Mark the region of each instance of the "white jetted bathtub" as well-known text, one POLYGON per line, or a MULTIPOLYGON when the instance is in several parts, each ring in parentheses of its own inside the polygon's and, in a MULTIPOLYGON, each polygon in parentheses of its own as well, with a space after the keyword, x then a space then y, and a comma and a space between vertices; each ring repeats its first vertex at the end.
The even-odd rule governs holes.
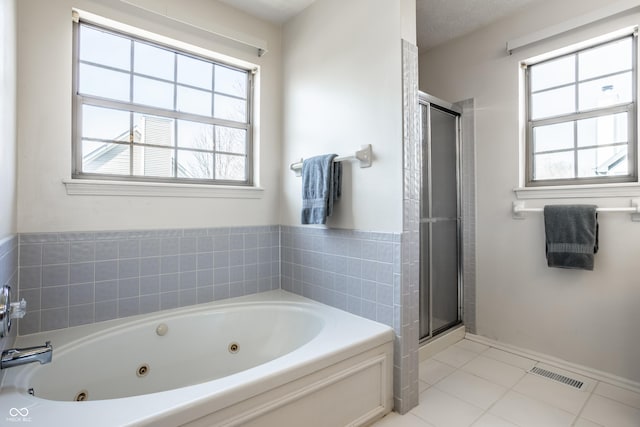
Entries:
POLYGON ((44 365, 34 363, 6 369, 0 392, 0 424, 39 426, 200 426, 235 425, 274 426, 336 426, 369 424, 392 409, 393 332, 389 327, 283 291, 272 291, 213 303, 20 337, 16 341, 16 347, 31 347, 51 341, 54 349, 52 362, 44 365))

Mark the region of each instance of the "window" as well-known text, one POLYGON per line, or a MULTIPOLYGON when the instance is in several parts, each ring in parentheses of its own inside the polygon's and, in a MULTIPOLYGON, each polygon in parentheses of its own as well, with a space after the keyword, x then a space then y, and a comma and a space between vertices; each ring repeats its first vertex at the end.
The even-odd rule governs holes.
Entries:
POLYGON ((637 77, 636 52, 636 35, 629 35, 624 37, 540 62, 525 64, 527 104, 527 186, 607 183, 637 181, 636 88, 637 77))
POLYGON ((75 54, 74 65, 74 178, 248 185, 252 184, 252 127, 252 72, 91 24, 80 22, 74 25, 75 54))

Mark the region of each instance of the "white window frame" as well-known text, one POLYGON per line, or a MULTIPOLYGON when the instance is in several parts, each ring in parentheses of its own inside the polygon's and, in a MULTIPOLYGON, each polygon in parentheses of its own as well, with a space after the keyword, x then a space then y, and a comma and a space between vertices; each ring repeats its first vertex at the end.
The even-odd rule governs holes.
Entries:
MULTIPOLYGON (((638 152, 637 107, 638 75, 637 30, 623 34, 569 51, 565 51, 558 55, 548 56, 541 60, 523 61, 522 66, 524 71, 525 115, 526 123, 525 146, 525 189, 533 189, 537 187, 562 188, 565 192, 567 188, 586 188, 596 185, 608 184, 627 185, 638 182, 638 152), (580 52, 598 47, 628 37, 632 37, 632 101, 627 104, 613 106, 556 116, 547 117, 535 120, 531 120, 531 103, 532 95, 530 84, 531 67, 566 56, 575 55, 580 52), (621 112, 628 112, 628 136, 627 157, 629 164, 628 175, 622 176, 612 176, 534 180, 533 176, 534 170, 533 129, 537 126, 568 122, 577 123, 578 120, 586 119, 621 112)), ((574 146, 571 150, 576 158, 574 167, 578 168, 577 154, 581 148, 577 147, 577 132, 574 132, 574 146)), ((581 82, 576 78, 572 84, 577 85, 581 82)), ((599 76, 595 79, 603 77, 599 76)))
MULTIPOLYGON (((253 174, 255 160, 253 155, 254 137, 254 110, 255 70, 240 65, 222 61, 198 54, 160 42, 101 24, 81 19, 73 19, 73 87, 72 168, 72 179, 64 182, 67 187, 68 194, 105 194, 142 195, 144 187, 153 189, 150 195, 169 195, 193 197, 225 197, 231 194, 244 198, 255 198, 257 194, 241 194, 234 190, 262 190, 256 186, 253 174), (153 45, 179 54, 237 70, 247 72, 246 122, 237 122, 141 105, 130 102, 124 102, 79 94, 79 25, 86 25, 136 41, 153 45), (236 128, 246 130, 247 140, 245 168, 245 181, 215 179, 215 171, 213 179, 198 179, 178 177, 157 177, 130 175, 89 173, 82 171, 82 152, 81 147, 82 131, 82 105, 91 105, 107 107, 171 118, 236 128), (208 190, 202 190, 203 186, 214 191, 208 190), (168 190, 169 194, 162 187, 168 190)), ((214 146, 213 154, 217 153, 214 146)))

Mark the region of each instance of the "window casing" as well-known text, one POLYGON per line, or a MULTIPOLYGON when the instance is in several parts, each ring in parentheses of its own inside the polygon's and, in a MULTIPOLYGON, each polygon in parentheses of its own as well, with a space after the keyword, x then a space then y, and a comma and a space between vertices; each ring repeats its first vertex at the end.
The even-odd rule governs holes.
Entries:
POLYGON ((199 56, 117 31, 81 21, 74 24, 74 101, 73 178, 238 185, 252 185, 252 107, 253 75, 252 71, 199 56))
POLYGON ((526 186, 539 186, 631 182, 637 182, 637 36, 633 34, 539 62, 525 64, 526 104, 527 127, 526 142, 527 161, 526 166, 526 186))

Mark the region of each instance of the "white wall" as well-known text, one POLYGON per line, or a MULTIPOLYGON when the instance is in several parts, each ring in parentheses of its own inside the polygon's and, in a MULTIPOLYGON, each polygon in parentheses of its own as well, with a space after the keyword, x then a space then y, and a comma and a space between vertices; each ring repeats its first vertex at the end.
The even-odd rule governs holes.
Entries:
POLYGON ((17 161, 16 152, 16 38, 16 0, 0 0, 0 47, 2 45, 0 63, 0 240, 16 232, 16 165, 17 161))
MULTIPOLYGON (((423 53, 420 61, 421 89, 450 102, 475 98, 477 194, 477 332, 484 336, 640 382, 640 342, 637 330, 640 323, 640 283, 638 263, 640 251, 640 223, 633 223, 627 214, 600 214, 600 252, 596 255, 595 270, 591 272, 547 268, 544 253, 544 228, 541 214, 528 214, 525 221, 511 219, 510 208, 515 196, 511 189, 519 186, 519 80, 519 61, 590 37, 640 22, 640 13, 628 13, 579 31, 506 55, 505 42, 609 5, 609 0, 567 0, 560 2, 551 0, 529 8, 519 14, 470 35, 423 53)), ((629 197, 602 199, 579 199, 571 201, 593 203, 603 206, 628 206, 629 197)), ((529 206, 568 202, 561 199, 526 201, 529 206)))
POLYGON ((260 59, 255 52, 221 41, 202 31, 116 0, 19 0, 18 5, 18 100, 18 213, 18 232, 232 226, 277 224, 279 204, 279 178, 281 171, 281 31, 278 27, 248 16, 218 2, 205 0, 181 0, 133 1, 171 17, 198 27, 266 41, 269 52, 260 59), (261 92, 259 107, 261 113, 256 135, 260 170, 258 174, 259 184, 265 190, 262 199, 138 197, 110 196, 68 196, 62 181, 71 177, 72 24, 70 19, 73 6, 111 19, 259 65, 261 92))
POLYGON ((301 179, 287 169, 290 163, 316 155, 334 152, 340 155, 351 155, 363 144, 373 144, 374 160, 371 168, 361 170, 356 162, 345 162, 342 197, 327 225, 331 227, 376 231, 397 232, 402 230, 402 97, 401 54, 402 18, 406 15, 407 5, 388 0, 318 0, 283 27, 284 112, 283 173, 283 191, 281 223, 287 225, 300 225, 301 179))

